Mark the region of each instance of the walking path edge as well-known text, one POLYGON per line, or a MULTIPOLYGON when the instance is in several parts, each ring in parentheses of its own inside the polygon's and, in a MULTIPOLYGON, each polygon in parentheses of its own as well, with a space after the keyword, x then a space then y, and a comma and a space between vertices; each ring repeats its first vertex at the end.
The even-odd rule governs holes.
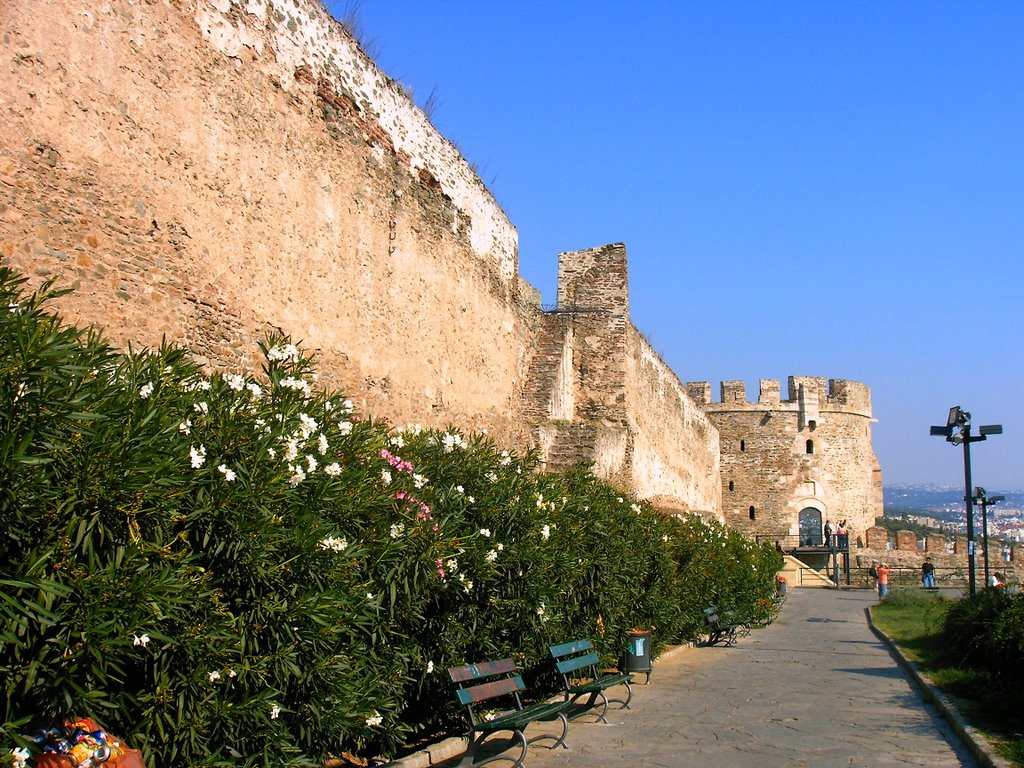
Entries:
POLYGON ((908 674, 925 697, 932 702, 979 761, 988 768, 1014 768, 1014 764, 996 753, 991 743, 978 729, 968 723, 950 698, 921 673, 917 664, 905 656, 892 638, 874 624, 870 608, 865 608, 868 624, 872 631, 886 646, 896 661, 908 674))

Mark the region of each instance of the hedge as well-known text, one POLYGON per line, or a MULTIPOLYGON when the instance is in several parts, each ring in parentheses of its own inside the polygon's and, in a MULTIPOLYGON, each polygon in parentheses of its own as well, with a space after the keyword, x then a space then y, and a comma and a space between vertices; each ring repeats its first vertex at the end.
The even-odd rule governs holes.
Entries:
POLYGON ((318 387, 313 361, 283 335, 264 340, 262 375, 202 370, 174 346, 119 354, 96 330, 71 327, 45 305, 58 293, 49 284, 30 294, 18 274, 0 267, 0 676, 0 765, 41 721, 89 715, 146 752, 150 765, 231 766, 314 766, 331 756, 395 754, 417 739, 451 729, 457 713, 444 672, 449 665, 514 655, 543 687, 553 683, 543 664, 548 644, 588 636, 610 664, 620 657, 629 628, 652 628, 656 649, 696 637, 708 604, 750 616, 767 612, 780 559, 776 552, 696 515, 665 515, 578 467, 561 475, 538 472, 538 456, 504 451, 485 435, 447 429, 398 428, 357 412, 343 394, 318 387))

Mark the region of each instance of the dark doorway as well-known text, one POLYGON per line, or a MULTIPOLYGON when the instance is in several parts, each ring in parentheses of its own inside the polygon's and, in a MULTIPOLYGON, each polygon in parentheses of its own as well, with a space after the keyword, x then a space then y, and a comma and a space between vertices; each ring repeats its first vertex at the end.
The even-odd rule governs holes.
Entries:
POLYGON ((799 512, 799 534, 801 546, 821 546, 823 543, 823 537, 821 512, 814 508, 805 508, 799 512))

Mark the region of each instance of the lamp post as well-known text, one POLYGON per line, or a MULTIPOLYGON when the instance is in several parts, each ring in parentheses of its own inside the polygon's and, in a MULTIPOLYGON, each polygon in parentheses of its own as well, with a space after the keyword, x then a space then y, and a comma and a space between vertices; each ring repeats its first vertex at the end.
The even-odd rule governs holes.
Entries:
POLYGON ((983 554, 985 581, 986 586, 991 584, 989 565, 987 521, 987 507, 1005 500, 1005 496, 1001 495, 987 496, 985 489, 977 486, 974 490, 974 504, 981 507, 982 511, 982 526, 983 554))
POLYGON ((930 426, 930 436, 941 436, 954 445, 963 444, 965 487, 965 495, 968 549, 968 568, 969 596, 976 596, 975 557, 973 514, 974 498, 972 494, 970 451, 970 443, 986 440, 989 435, 1002 434, 1002 425, 988 425, 979 427, 979 435, 971 436, 971 414, 963 410, 958 406, 953 406, 949 412, 946 426, 930 426))

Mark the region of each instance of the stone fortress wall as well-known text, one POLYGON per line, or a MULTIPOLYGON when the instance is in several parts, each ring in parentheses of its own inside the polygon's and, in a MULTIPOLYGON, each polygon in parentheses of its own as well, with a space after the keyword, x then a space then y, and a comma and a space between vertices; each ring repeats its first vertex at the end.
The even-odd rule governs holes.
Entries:
POLYGON ((465 161, 317 2, 227 0, 160 3, 62 1, 51 3, 5 3, 0 13, 5 105, 0 143, 0 248, 5 262, 36 279, 53 275, 77 290, 60 304, 71 321, 99 323, 119 346, 156 346, 162 338, 188 346, 199 359, 221 366, 251 368, 257 337, 280 328, 319 356, 328 381, 358 396, 360 407, 395 420, 491 428, 509 438, 525 438, 514 411, 529 361, 529 314, 520 304, 533 293, 518 278, 516 230, 465 161))
POLYGON ((598 473, 627 487, 644 489, 644 496, 667 511, 693 510, 721 520, 718 433, 705 413, 689 398, 681 382, 630 322, 626 248, 621 244, 614 244, 559 255, 558 307, 544 316, 543 345, 538 358, 548 362, 535 366, 530 396, 536 443, 543 447, 549 468, 560 469, 582 460, 593 459, 598 473))
MULTIPOLYGON (((891 577, 894 584, 909 585, 920 585, 920 569, 925 557, 930 558, 935 566, 937 586, 964 589, 968 583, 968 547, 966 538, 958 537, 951 540, 944 535, 930 535, 920 541, 914 531, 902 530, 892 535, 885 528, 871 527, 865 531, 863 539, 864 546, 851 552, 852 581, 858 586, 870 582, 866 572, 873 562, 885 562, 892 570, 891 577)), ((1001 543, 990 539, 988 549, 989 573, 997 576, 1000 582, 1006 584, 1019 583, 1021 574, 1019 564, 1019 546, 1008 546, 1005 550, 1001 543)), ((980 532, 976 532, 975 553, 975 576, 977 589, 985 586, 984 549, 980 532)))
POLYGON ((720 401, 712 401, 708 382, 691 382, 686 386, 691 398, 704 409, 720 435, 722 513, 726 522, 750 536, 786 542, 788 547, 806 543, 815 526, 820 538, 824 522, 846 520, 851 530, 851 547, 863 542, 864 533, 883 512, 881 472, 872 447, 870 388, 858 382, 792 375, 788 380, 788 398, 781 399, 779 381, 762 379, 757 402, 748 402, 743 381, 722 381, 720 401))
POLYGON ((489 430, 500 443, 520 448, 537 444, 552 468, 572 459, 593 460, 599 473, 666 507, 719 514, 718 432, 629 321, 625 249, 615 245, 561 256, 558 312, 544 313, 537 292, 518 276, 517 231, 468 163, 315 0, 176 0, 165 2, 58 0, 50 3, 0 3, 0 104, 0 259, 38 284, 49 277, 75 290, 56 305, 71 323, 99 325, 120 348, 154 347, 164 339, 185 346, 200 363, 231 370, 259 368, 257 339, 281 330, 317 355, 325 384, 345 390, 361 410, 394 422, 489 430), (577 311, 590 300, 602 303, 597 312, 577 311))

